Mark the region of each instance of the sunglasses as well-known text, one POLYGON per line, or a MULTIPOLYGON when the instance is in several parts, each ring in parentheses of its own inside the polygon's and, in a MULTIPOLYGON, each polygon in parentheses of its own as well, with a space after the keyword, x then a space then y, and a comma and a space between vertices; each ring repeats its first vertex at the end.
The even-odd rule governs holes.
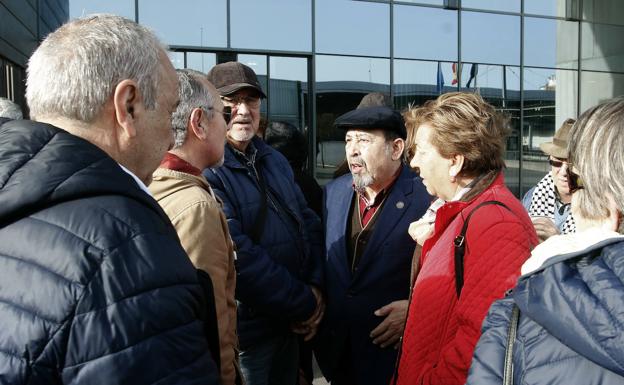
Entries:
POLYGON ((567 165, 567 162, 565 161, 556 160, 551 158, 550 157, 548 161, 551 166, 558 168, 562 167, 562 166, 565 162, 567 165))
POLYGON ((570 194, 574 193, 574 192, 584 188, 584 184, 582 178, 571 170, 571 167, 568 167, 566 174, 566 178, 568 183, 570 194))

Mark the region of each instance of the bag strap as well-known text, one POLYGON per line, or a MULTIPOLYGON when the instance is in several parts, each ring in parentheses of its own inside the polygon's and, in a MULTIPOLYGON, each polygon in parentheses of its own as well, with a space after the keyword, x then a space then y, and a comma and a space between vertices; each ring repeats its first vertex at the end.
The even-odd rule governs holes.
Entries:
POLYGON ((466 241, 466 234, 469 222, 471 217, 475 211, 484 206, 493 204, 501 206, 513 213, 511 209, 501 202, 494 200, 485 201, 476 206, 468 215, 465 220, 458 236, 454 240, 454 255, 455 277, 455 283, 457 296, 459 299, 464 283, 464 260, 466 241))
POLYGON ((516 337, 519 320, 519 310, 518 306, 514 303, 508 332, 506 348, 505 355, 504 367, 503 380, 503 385, 513 385, 513 364, 512 360, 513 356, 513 349, 516 337))
POLYGON ((264 225, 265 223, 267 212, 267 190, 262 171, 253 166, 257 179, 260 188, 261 200, 261 205, 253 226, 250 233, 250 237, 255 244, 259 244, 265 227, 264 225))

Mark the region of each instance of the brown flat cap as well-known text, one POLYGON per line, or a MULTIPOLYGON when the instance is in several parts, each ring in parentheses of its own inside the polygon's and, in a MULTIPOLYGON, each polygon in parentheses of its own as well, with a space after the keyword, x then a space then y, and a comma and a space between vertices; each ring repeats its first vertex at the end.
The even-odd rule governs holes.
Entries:
POLYGON ((568 159, 568 152, 567 148, 568 144, 570 130, 576 121, 575 119, 567 119, 557 131, 556 131, 552 141, 550 142, 545 142, 540 144, 540 147, 543 152, 554 157, 564 159, 568 159))
POLYGON ((255 89, 264 99, 266 96, 262 89, 255 72, 249 67, 239 62, 226 62, 215 66, 208 72, 207 77, 210 82, 214 85, 222 96, 227 96, 233 94, 242 89, 247 88, 255 89))

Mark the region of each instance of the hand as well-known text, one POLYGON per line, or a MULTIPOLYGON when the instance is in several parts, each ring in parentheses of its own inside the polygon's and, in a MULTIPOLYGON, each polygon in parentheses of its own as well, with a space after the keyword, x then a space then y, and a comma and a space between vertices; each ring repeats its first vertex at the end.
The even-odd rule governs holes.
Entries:
POLYGON ((544 241, 552 236, 560 234, 559 229, 555 225, 553 220, 547 217, 530 217, 533 224, 538 237, 540 241, 540 243, 544 241))
POLYGON ((291 330, 295 333, 304 335, 304 341, 308 341, 312 339, 315 335, 318 329, 319 324, 323 317, 325 309, 325 302, 323 298, 322 294, 319 289, 314 286, 311 286, 312 293, 314 294, 317 304, 315 311, 311 317, 308 320, 291 325, 291 330))
POLYGON ((432 236, 434 229, 434 224, 432 223, 421 221, 420 220, 411 223, 408 229, 408 232, 412 239, 422 246, 426 240, 432 236))
POLYGON ((378 309, 374 313, 376 316, 385 317, 383 321, 370 333, 370 337, 373 338, 373 343, 379 345, 383 348, 393 345, 395 349, 398 348, 405 324, 407 314, 408 300, 401 300, 393 302, 378 309))

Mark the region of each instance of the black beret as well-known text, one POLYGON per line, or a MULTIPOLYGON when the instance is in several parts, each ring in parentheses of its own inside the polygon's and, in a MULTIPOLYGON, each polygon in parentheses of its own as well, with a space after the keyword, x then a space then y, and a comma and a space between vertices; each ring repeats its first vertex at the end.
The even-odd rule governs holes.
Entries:
POLYGON ((346 113, 337 118, 334 124, 338 128, 346 130, 353 129, 373 130, 378 129, 386 131, 395 132, 401 139, 406 139, 407 135, 404 121, 400 113, 386 106, 374 106, 356 109, 346 113))

